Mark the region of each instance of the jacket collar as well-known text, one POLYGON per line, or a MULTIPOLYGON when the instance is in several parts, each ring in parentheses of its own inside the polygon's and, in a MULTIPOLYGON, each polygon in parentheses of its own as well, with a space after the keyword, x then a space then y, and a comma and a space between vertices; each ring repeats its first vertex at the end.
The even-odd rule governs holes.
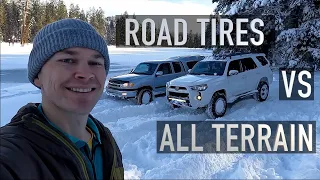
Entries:
MULTIPOLYGON (((51 145, 58 145, 60 149, 63 143, 59 140, 58 136, 63 138, 67 142, 72 145, 76 147, 72 141, 62 132, 55 128, 47 121, 45 116, 38 110, 39 103, 28 103, 28 104, 20 108, 15 116, 11 119, 10 123, 5 126, 15 128, 13 127, 22 126, 29 130, 33 132, 48 140, 42 142, 47 144, 40 147, 51 153, 56 154, 51 145), (39 126, 39 123, 44 125, 45 128, 39 126), (53 133, 48 132, 49 129, 53 133)), ((101 134, 105 134, 105 130, 102 124, 91 115, 88 115, 91 120, 92 125, 95 125, 97 131, 101 137, 100 142, 110 141, 110 139, 104 139, 109 138, 101 134)), ((34 136, 27 137, 23 131, 22 137, 23 136, 38 145, 37 138, 29 138, 34 136)), ((21 131, 17 132, 18 133, 21 131)))

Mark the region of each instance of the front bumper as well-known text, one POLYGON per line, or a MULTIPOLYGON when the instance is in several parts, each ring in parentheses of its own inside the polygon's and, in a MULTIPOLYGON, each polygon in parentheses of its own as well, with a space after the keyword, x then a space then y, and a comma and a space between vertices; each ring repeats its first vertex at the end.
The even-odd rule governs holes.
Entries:
POLYGON ((128 90, 118 89, 107 87, 106 88, 106 93, 109 95, 116 97, 125 99, 130 98, 135 98, 137 93, 137 90, 128 90))
POLYGON ((209 103, 211 99, 211 95, 210 97, 203 91, 198 91, 192 90, 188 87, 180 87, 176 89, 174 85, 174 88, 173 89, 171 85, 170 87, 167 88, 166 92, 166 96, 168 103, 176 105, 193 109, 196 109, 206 107, 209 103), (200 100, 196 97, 200 96, 201 98, 200 100))

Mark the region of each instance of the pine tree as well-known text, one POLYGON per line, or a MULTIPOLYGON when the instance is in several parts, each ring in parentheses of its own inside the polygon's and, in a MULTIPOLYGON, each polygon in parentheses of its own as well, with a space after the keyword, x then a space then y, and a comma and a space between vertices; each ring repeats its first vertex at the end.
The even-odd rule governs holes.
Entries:
POLYGON ((211 18, 212 20, 214 16, 212 14, 209 16, 209 20, 210 20, 208 24, 206 25, 205 36, 205 47, 206 49, 210 49, 212 46, 212 23, 211 18))
POLYGON ((119 46, 124 46, 126 41, 125 40, 125 19, 129 17, 128 13, 125 11, 123 15, 116 16, 116 45, 119 46))
POLYGON ((67 9, 65 3, 64 5, 64 1, 60 0, 57 2, 56 11, 56 20, 60 20, 68 17, 67 9))
POLYGON ((5 36, 5 30, 7 25, 6 22, 7 11, 6 13, 7 5, 7 0, 4 0, 0 2, 0 41, 6 41, 5 36))
POLYGON ((31 22, 30 9, 31 5, 29 0, 25 0, 23 5, 23 9, 24 9, 22 14, 23 14, 22 24, 21 41, 21 45, 25 45, 23 44, 30 42, 30 38, 31 22))
POLYGON ((82 9, 80 13, 79 18, 80 19, 84 21, 88 22, 88 21, 85 11, 82 9))
POLYGON ((191 48, 193 47, 194 42, 193 38, 194 40, 194 35, 192 31, 191 29, 187 35, 187 38, 186 47, 191 48))
POLYGON ((86 16, 88 20, 88 21, 92 26, 97 27, 96 12, 96 11, 95 7, 91 7, 90 9, 89 7, 89 10, 86 14, 86 16))
POLYGON ((57 6, 57 1, 55 0, 50 0, 45 3, 45 8, 44 13, 45 11, 44 25, 50 24, 51 23, 57 20, 57 16, 56 12, 57 6))
POLYGON ((80 14, 81 14, 80 10, 79 5, 75 5, 72 3, 70 4, 69 15, 68 14, 69 18, 80 18, 80 14))
POLYGON ((104 12, 100 6, 96 11, 95 15, 96 25, 95 27, 101 36, 105 37, 106 40, 106 25, 104 12))
POLYGON ((9 3, 6 10, 7 14, 6 19, 6 26, 4 31, 5 35, 5 39, 12 42, 15 41, 15 42, 19 40, 21 31, 21 24, 22 16, 21 11, 19 5, 20 1, 14 2, 16 1, 11 1, 11 3, 9 3))
POLYGON ((31 0, 30 5, 31 3, 30 12, 30 41, 33 41, 33 39, 38 31, 44 26, 44 20, 45 14, 44 10, 45 8, 45 4, 41 3, 40 0, 31 0))
POLYGON ((107 35, 107 41, 109 45, 115 45, 115 17, 111 16, 113 17, 107 17, 106 20, 106 26, 107 26, 106 28, 107 30, 106 29, 107 33, 106 31, 107 35))

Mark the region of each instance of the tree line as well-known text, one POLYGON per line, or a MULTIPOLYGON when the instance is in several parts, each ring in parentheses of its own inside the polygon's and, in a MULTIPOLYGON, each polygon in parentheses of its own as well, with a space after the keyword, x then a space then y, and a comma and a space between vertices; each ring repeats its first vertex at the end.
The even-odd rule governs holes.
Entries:
POLYGON ((0 41, 9 42, 15 41, 16 42, 21 42, 21 37, 25 38, 22 41, 28 43, 32 42, 37 32, 43 27, 48 24, 60 19, 69 18, 77 18, 88 22, 95 27, 100 34, 105 38, 107 37, 106 31, 107 27, 105 15, 104 11, 100 8, 91 7, 88 11, 81 9, 78 4, 71 3, 68 8, 63 0, 49 0, 44 2, 39 0, 29 0, 27 5, 26 12, 25 29, 26 30, 22 31, 24 11, 26 4, 26 0, 0 0, 0 41))
MULTIPOLYGON (((77 18, 85 21, 93 25, 104 38, 109 45, 115 45, 122 46, 125 42, 125 19, 129 17, 128 13, 126 11, 122 14, 117 16, 112 16, 106 17, 104 11, 100 8, 91 7, 88 11, 80 8, 78 4, 71 3, 68 8, 63 0, 49 0, 44 2, 40 0, 29 0, 26 9, 26 16, 24 30, 23 29, 23 18, 26 5, 26 0, 1 0, 0 5, 0 41, 7 42, 20 42, 22 37, 24 43, 31 43, 33 40, 37 32, 46 25, 60 19, 67 18, 77 18)), ((201 47, 201 35, 190 31, 188 34, 187 42, 184 47, 194 48, 201 47)), ((140 24, 138 33, 138 40, 142 45, 141 24, 140 24)), ((150 26, 147 31, 147 41, 151 38, 150 26)), ((161 46, 168 46, 167 41, 162 41, 161 46)), ((158 39, 159 27, 156 30, 156 43, 158 39)), ((173 32, 170 32, 171 41, 174 42, 173 32)), ((182 33, 178 36, 182 39, 182 33)))

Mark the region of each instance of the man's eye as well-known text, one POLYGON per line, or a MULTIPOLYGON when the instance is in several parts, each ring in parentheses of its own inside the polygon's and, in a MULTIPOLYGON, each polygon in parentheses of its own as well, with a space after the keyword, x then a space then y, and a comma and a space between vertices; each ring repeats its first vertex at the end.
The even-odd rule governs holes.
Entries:
POLYGON ((64 59, 60 61, 63 61, 61 62, 68 63, 74 63, 74 60, 72 59, 64 59))
POLYGON ((97 66, 102 66, 103 64, 99 62, 91 62, 88 64, 92 65, 97 66))

